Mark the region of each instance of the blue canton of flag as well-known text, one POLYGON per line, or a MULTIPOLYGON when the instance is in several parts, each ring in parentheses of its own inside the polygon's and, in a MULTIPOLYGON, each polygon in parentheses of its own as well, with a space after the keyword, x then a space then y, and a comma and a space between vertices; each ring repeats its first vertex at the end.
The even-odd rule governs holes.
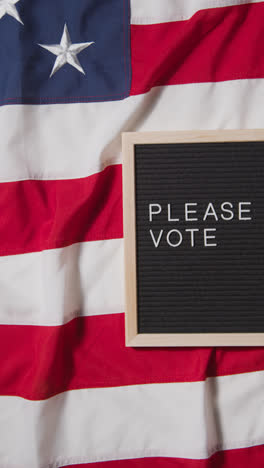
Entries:
POLYGON ((6 0, 0 3, 0 66, 1 70, 0 91, 0 105, 23 103, 28 104, 118 100, 128 96, 130 88, 130 55, 129 32, 130 11, 128 0, 101 0, 97 4, 92 0, 33 0, 6 0))

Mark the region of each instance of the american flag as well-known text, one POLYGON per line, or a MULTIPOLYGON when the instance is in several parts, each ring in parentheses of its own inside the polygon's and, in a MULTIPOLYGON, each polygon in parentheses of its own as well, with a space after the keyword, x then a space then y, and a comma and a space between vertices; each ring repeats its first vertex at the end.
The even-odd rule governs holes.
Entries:
POLYGON ((264 51, 263 42, 264 2, 252 0, 46 0, 0 0, 0 375, 0 468, 243 468, 264 466, 264 348, 186 348, 134 349, 125 347, 122 200, 121 132, 126 131, 264 128, 264 51))

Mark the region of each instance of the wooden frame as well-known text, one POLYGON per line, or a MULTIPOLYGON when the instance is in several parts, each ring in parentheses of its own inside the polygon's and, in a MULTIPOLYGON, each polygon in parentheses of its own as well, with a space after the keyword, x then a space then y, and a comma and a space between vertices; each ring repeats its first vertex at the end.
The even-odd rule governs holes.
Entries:
POLYGON ((137 292, 136 259, 135 188, 134 149, 136 144, 195 143, 220 142, 264 141, 264 130, 259 129, 257 130, 235 130, 201 131, 157 132, 151 132, 141 133, 137 132, 127 133, 123 133, 122 138, 123 164, 123 194, 124 233, 125 267, 125 294, 126 298, 125 315, 125 332, 126 346, 131 346, 135 347, 140 346, 264 346, 264 333, 214 333, 194 334, 180 333, 148 334, 138 333, 137 320, 137 292))

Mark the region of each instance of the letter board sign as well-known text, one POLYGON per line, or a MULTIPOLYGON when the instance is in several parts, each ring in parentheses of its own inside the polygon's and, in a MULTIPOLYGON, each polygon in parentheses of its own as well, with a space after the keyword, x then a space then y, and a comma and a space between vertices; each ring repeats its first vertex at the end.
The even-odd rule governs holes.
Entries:
POLYGON ((264 130, 240 131, 123 133, 123 200, 125 249, 126 302, 126 346, 205 346, 264 345, 264 130))

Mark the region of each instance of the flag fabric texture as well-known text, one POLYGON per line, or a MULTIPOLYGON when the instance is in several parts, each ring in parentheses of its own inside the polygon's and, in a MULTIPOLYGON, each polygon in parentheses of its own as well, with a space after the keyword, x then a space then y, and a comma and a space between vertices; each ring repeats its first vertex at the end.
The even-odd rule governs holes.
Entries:
POLYGON ((126 348, 124 334, 124 297, 121 132, 126 131, 264 128, 264 65, 263 38, 264 2, 252 0, 36 0, 0 0, 0 344, 0 468, 243 468, 264 466, 264 348, 126 348))

